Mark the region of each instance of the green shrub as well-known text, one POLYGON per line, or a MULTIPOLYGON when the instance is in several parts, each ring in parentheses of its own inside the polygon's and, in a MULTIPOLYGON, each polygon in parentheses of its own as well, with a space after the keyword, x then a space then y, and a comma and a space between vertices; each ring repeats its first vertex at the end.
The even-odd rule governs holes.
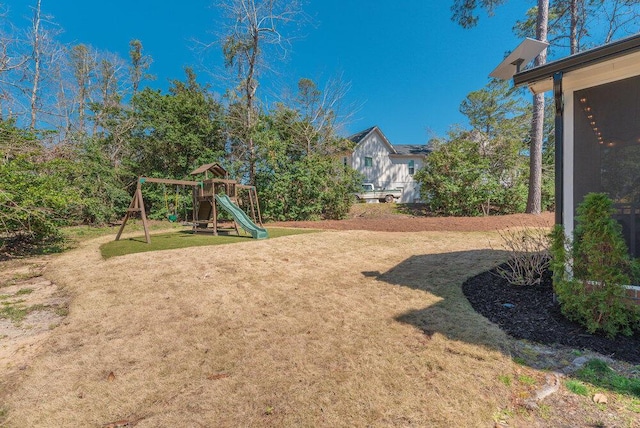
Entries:
POLYGON ((413 177, 420 185, 422 199, 426 201, 430 211, 445 215, 464 216, 476 216, 489 214, 491 205, 497 200, 499 187, 496 177, 491 175, 490 170, 491 163, 489 158, 482 155, 477 142, 472 140, 469 135, 463 134, 445 142, 432 142, 433 150, 425 161, 425 165, 413 177))
POLYGON ((0 216, 2 220, 0 227, 0 248, 4 245, 11 247, 18 241, 24 243, 40 245, 44 243, 57 241, 61 238, 60 227, 70 224, 81 202, 78 196, 62 174, 57 173, 56 169, 52 166, 56 161, 40 162, 36 163, 22 156, 11 160, 0 163, 0 216))
POLYGON ((421 198, 425 201, 431 212, 443 215, 460 216, 474 216, 523 212, 526 205, 527 189, 522 161, 513 142, 500 141, 496 140, 486 144, 481 144, 476 133, 453 131, 447 140, 434 140, 430 142, 431 153, 425 160, 425 164, 413 177, 420 186, 421 198))
POLYGON ((289 162, 274 163, 266 168, 259 170, 256 178, 264 218, 277 221, 331 219, 340 219, 346 217, 353 201, 353 194, 358 191, 362 178, 355 170, 343 166, 339 160, 327 156, 313 155, 300 160, 289 162))
POLYGON ((640 311, 625 298, 626 292, 624 285, 630 284, 633 272, 637 270, 637 263, 629 257, 626 245, 622 236, 620 225, 611 217, 613 210, 611 200, 603 193, 589 193, 578 207, 575 227, 572 243, 568 243, 563 229, 558 225, 553 233, 552 262, 554 289, 565 316, 584 325, 589 332, 603 331, 609 338, 621 333, 629 336, 640 324, 640 311), (567 267, 570 267, 572 275, 567 275, 567 267))

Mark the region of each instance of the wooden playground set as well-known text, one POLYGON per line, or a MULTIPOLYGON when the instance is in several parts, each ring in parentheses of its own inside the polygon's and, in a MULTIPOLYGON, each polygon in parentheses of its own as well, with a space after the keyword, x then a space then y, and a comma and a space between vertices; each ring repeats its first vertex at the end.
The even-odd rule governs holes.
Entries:
POLYGON ((221 228, 219 224, 219 209, 228 213, 233 219, 233 230, 239 235, 238 225, 256 239, 264 239, 268 237, 268 233, 263 227, 256 187, 239 184, 236 180, 229 179, 227 171, 216 163, 203 165, 190 173, 190 175, 204 175, 203 179, 199 181, 180 180, 145 177, 139 176, 134 194, 115 239, 119 240, 129 218, 136 213, 140 214, 145 234, 145 239, 147 243, 151 242, 147 217, 142 192, 142 185, 148 183, 192 187, 192 201, 193 207, 191 221, 185 224, 191 225, 194 233, 201 233, 205 232, 217 235, 221 232, 227 233, 228 229, 221 228), (244 206, 248 212, 239 207, 244 206))

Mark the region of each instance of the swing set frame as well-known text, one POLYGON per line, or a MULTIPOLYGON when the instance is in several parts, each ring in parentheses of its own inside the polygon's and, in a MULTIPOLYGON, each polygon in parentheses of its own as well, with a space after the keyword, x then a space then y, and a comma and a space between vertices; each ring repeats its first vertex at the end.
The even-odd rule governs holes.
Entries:
MULTIPOLYGON (((208 164, 200 167, 190 174, 194 175, 204 173, 206 178, 201 181, 193 181, 146 177, 142 176, 138 178, 135 192, 116 236, 115 241, 119 240, 129 218, 139 212, 141 218, 147 243, 151 242, 149 226, 142 193, 142 184, 149 183, 192 187, 192 201, 193 205, 191 226, 194 233, 211 232, 215 235, 219 234, 218 219, 218 209, 216 199, 216 194, 226 194, 236 205, 238 201, 238 191, 248 191, 249 207, 254 223, 263 226, 256 187, 243 185, 234 180, 228 179, 228 175, 224 169, 217 164, 208 164), (225 178, 207 178, 210 171, 216 176, 225 178)), ((238 226, 234 219, 235 232, 239 234, 238 226)))

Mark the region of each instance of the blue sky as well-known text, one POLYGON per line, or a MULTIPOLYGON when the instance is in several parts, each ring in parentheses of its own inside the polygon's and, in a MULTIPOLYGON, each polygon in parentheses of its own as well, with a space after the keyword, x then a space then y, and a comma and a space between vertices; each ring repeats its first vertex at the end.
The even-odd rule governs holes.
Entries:
MULTIPOLYGON (((433 135, 444 135, 452 124, 467 124, 457 108, 469 92, 480 89, 486 84, 488 75, 508 51, 514 49, 520 41, 512 32, 512 26, 532 5, 534 1, 512 0, 497 9, 494 18, 482 16, 476 29, 463 30, 450 20, 450 6, 453 0, 398 0, 391 2, 376 2, 360 0, 308 0, 305 11, 313 23, 301 29, 302 37, 294 41, 286 63, 277 62, 274 67, 277 74, 263 75, 260 96, 269 102, 277 101, 276 92, 268 90, 270 80, 294 88, 299 78, 306 77, 321 83, 339 73, 353 85, 345 102, 362 105, 344 134, 353 133, 377 124, 393 144, 425 144, 433 135)), ((199 69, 202 56, 194 52, 194 40, 211 42, 222 21, 213 0, 185 0, 181 2, 162 0, 112 0, 106 1, 42 0, 42 9, 64 30, 59 39, 66 43, 85 43, 99 50, 119 53, 124 58, 128 58, 128 42, 136 37, 142 41, 146 53, 154 59, 150 72, 158 77, 150 85, 166 90, 168 79, 184 79, 184 65, 194 65, 202 83, 211 83, 214 90, 223 91, 224 83, 199 69)), ((11 21, 22 28, 31 15, 29 7, 36 0, 12 0, 3 2, 9 11, 11 21)), ((205 59, 209 69, 221 66, 221 51, 216 47, 205 59)))

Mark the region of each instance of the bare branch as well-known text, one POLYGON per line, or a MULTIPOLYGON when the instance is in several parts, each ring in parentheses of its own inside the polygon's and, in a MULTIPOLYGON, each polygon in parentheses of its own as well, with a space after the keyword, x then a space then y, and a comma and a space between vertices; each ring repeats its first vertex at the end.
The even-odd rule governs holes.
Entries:
POLYGON ((221 38, 226 68, 235 72, 237 89, 244 104, 243 111, 244 124, 237 129, 240 133, 234 140, 243 142, 244 147, 238 151, 246 155, 243 160, 247 163, 249 181, 252 185, 255 180, 256 153, 253 136, 257 119, 256 103, 259 84, 259 77, 274 53, 284 60, 291 42, 280 32, 302 15, 298 0, 227 0, 219 3, 219 7, 223 10, 227 20, 224 33, 221 38))

